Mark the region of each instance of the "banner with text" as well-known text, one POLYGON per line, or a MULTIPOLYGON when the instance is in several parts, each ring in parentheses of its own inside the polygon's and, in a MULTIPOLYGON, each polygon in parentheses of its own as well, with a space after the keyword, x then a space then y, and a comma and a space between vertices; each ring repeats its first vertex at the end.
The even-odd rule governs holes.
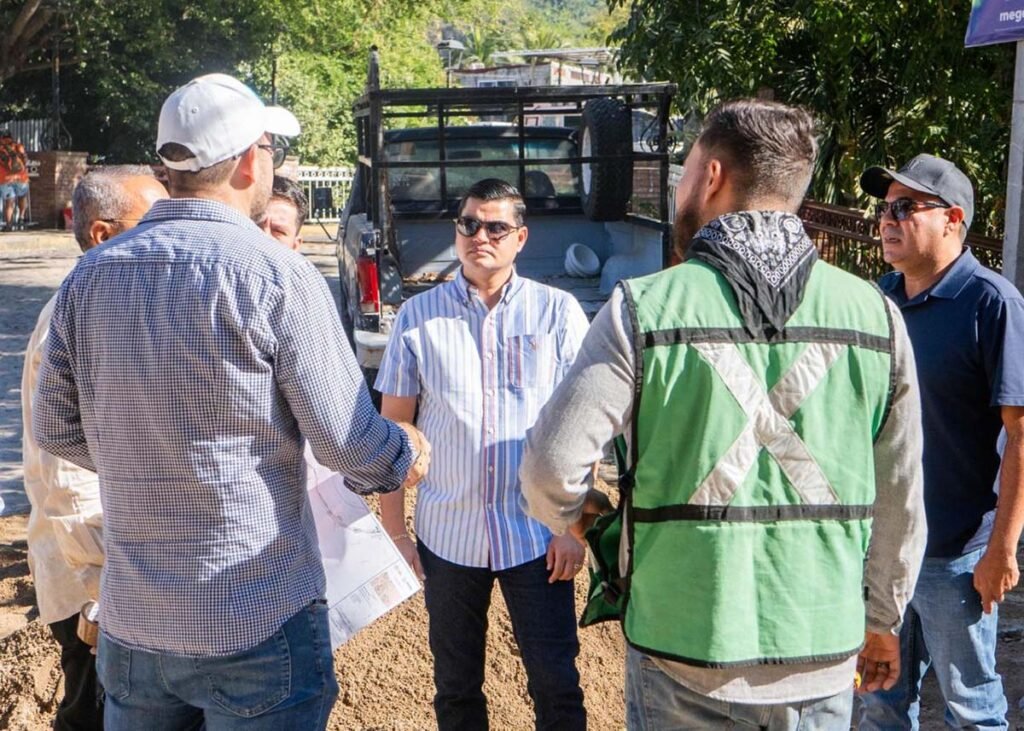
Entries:
POLYGON ((965 39, 965 46, 969 47, 1016 41, 1024 39, 1024 0, 973 0, 969 24, 965 39))

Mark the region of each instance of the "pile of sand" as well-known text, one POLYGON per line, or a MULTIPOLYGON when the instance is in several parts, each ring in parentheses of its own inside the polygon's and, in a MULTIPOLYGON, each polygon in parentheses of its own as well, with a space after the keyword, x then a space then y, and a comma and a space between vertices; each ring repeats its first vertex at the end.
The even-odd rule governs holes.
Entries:
POLYGON ((0 641, 0 728, 21 731, 49 728, 57 705, 63 694, 59 659, 59 649, 48 628, 34 621, 0 641))
MULTIPOLYGON (((421 592, 362 632, 335 653, 335 666, 340 692, 329 722, 329 729, 428 729, 434 727, 432 704, 432 662, 427 639, 427 617, 421 592)), ((0 640, 0 730, 33 731, 49 728, 60 696, 59 648, 48 629, 35 620, 26 623, 26 615, 33 615, 34 593, 25 560, 24 540, 4 541, 5 534, 24 534, 24 516, 0 519, 9 528, 0 532, 0 571, 0 621, 20 627, 0 640)), ((526 680, 500 590, 496 586, 489 619, 488 650, 485 686, 493 729, 524 729, 533 727, 532 703, 526 691, 526 680)), ((608 623, 580 631, 581 649, 579 664, 591 729, 621 729, 623 725, 623 644, 617 624, 608 623)), ((586 586, 584 574, 577 577, 577 605, 581 607, 586 586)))

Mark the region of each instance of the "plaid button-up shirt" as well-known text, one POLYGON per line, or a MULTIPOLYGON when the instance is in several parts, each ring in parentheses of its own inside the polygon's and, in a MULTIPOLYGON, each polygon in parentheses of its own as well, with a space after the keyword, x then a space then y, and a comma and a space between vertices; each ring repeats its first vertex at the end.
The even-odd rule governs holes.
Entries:
POLYGON ((194 199, 158 201, 138 227, 85 255, 59 290, 37 394, 34 430, 41 447, 100 474, 106 560, 101 586, 101 630, 128 648, 195 656, 231 654, 258 644, 324 591, 324 576, 305 487, 303 435, 319 462, 346 475, 348 485, 361 491, 395 489, 404 479, 412 458, 404 431, 377 415, 342 330, 325 282, 311 262, 264 236, 250 220, 222 204, 194 199))

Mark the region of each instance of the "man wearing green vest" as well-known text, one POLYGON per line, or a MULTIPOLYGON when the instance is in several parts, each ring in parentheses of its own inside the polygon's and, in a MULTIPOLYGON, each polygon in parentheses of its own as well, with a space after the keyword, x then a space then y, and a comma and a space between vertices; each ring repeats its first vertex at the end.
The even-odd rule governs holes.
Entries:
POLYGON ((683 264, 647 277, 623 282, 591 327, 575 364, 528 434, 521 476, 529 512, 556 532, 579 531, 590 467, 614 436, 625 439, 625 471, 620 477, 620 513, 601 518, 588 535, 598 567, 585 622, 602 613, 620 618, 627 643, 627 721, 630 729, 737 727, 849 729, 855 676, 866 690, 892 687, 899 674, 899 627, 916 578, 926 536, 922 498, 920 405, 912 352, 901 316, 876 287, 821 261, 796 214, 810 181, 817 150, 811 118, 804 111, 767 101, 740 100, 711 111, 689 155, 676 193, 675 244, 683 264))

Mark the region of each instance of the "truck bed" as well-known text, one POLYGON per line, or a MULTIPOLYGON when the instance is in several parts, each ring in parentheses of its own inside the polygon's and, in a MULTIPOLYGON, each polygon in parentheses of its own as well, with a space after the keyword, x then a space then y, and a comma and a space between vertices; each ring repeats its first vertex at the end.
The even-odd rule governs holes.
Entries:
MULTIPOLYGON (((593 222, 579 215, 565 216, 539 216, 528 220, 529 236, 526 245, 517 258, 517 270, 521 275, 572 293, 580 303, 588 317, 592 318, 608 298, 613 283, 623 277, 646 274, 661 269, 661 236, 659 232, 622 222, 610 223, 593 222), (605 293, 601 292, 601 277, 580 278, 569 276, 565 270, 566 249, 574 242, 584 243, 596 253, 603 266, 611 260, 616 276, 605 275, 605 293)), ((402 221, 397 234, 398 263, 402 278, 402 297, 396 304, 454 275, 459 266, 453 243, 453 234, 451 221, 402 221)))
MULTIPOLYGON (((524 273, 525 276, 550 286, 567 291, 577 299, 588 318, 592 319, 607 300, 608 296, 600 293, 600 277, 580 278, 568 276, 566 273, 537 276, 532 276, 528 273, 524 273)), ((403 279, 402 285, 402 297, 403 301, 417 294, 426 291, 440 282, 449 278, 453 275, 427 275, 403 279)))

